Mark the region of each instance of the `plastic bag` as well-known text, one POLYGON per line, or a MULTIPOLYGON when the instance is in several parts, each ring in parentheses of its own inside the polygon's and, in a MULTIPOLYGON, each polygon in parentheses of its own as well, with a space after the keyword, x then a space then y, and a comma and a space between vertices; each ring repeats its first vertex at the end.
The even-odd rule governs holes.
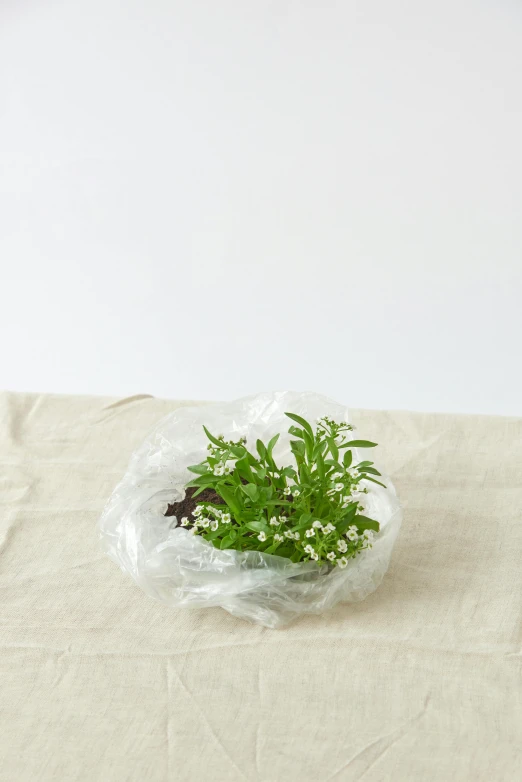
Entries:
MULTIPOLYGON (((372 547, 350 560, 346 568, 319 566, 314 562, 294 563, 285 558, 253 551, 217 550, 212 544, 176 525, 176 518, 164 516, 168 504, 184 498, 184 485, 192 478, 186 467, 205 459, 207 442, 202 425, 235 441, 245 434, 250 445, 258 438, 266 442, 278 431, 281 435, 274 451, 275 461, 282 466, 294 463, 290 449, 289 420, 283 412, 294 412, 312 421, 327 414, 337 421, 349 421, 347 408, 315 393, 274 392, 259 394, 231 402, 180 408, 162 420, 132 457, 128 470, 108 501, 99 523, 99 533, 104 550, 149 595, 173 607, 202 608, 220 606, 233 615, 272 628, 280 627, 302 614, 320 614, 341 601, 361 601, 378 587, 388 567, 393 546, 401 524, 401 508, 392 483, 384 476, 385 489, 373 484, 365 501, 367 515, 381 522, 372 547)), ((353 448, 354 464, 366 457, 353 448)))

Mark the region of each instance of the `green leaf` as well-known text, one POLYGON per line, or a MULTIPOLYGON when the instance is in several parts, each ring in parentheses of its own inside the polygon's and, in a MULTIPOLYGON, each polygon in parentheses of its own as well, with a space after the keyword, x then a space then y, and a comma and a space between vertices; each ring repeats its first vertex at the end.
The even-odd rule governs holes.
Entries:
POLYGON ((201 475, 194 479, 189 482, 186 486, 206 486, 210 484, 213 484, 219 481, 219 478, 211 473, 206 473, 205 475, 201 475))
POLYGON ((278 440, 280 436, 281 435, 277 434, 268 442, 267 449, 268 454, 271 458, 273 449, 278 440))
POLYGON ((378 444, 370 441, 362 440, 353 440, 345 443, 340 447, 345 448, 369 448, 376 447, 378 444))
POLYGON ((308 524, 312 519, 312 514, 310 513, 304 512, 300 517, 298 526, 304 526, 308 524))
POLYGON ((219 530, 212 531, 202 536, 204 539, 209 540, 213 540, 217 538, 222 534, 222 530, 218 529, 219 530))
POLYGON ((246 524, 246 527, 251 530, 257 532, 266 531, 264 532, 269 532, 269 528, 265 522, 259 521, 253 521, 246 524))
POLYGON ((351 451, 347 450, 344 455, 343 460, 344 467, 347 469, 351 466, 353 456, 351 451))
POLYGON ((262 441, 258 438, 256 442, 256 447, 259 454, 262 459, 266 459, 266 448, 262 441))
POLYGON ((366 476, 366 480, 370 481, 384 488, 386 488, 386 485, 375 479, 369 476, 366 476))
POLYGON ((369 473, 374 475, 381 476, 381 474, 379 471, 372 467, 362 467, 364 468, 360 468, 360 471, 365 473, 369 473))
POLYGON ((299 424, 313 439, 314 437, 313 431, 311 426, 305 419, 300 416, 296 414, 286 412, 285 415, 293 420, 299 424))
POLYGON ((334 438, 326 438, 330 452, 335 460, 338 460, 339 456, 339 451, 337 446, 334 440, 334 438))
POLYGON ((220 549, 223 550, 229 548, 232 544, 234 542, 230 535, 229 535, 222 539, 220 546, 220 549))
POLYGON ((230 446, 230 450, 233 455, 237 458, 240 459, 244 457, 246 453, 246 449, 241 446, 230 446))
POLYGON ((249 497, 252 502, 256 502, 259 496, 259 492, 258 487, 254 484, 250 483, 245 485, 243 483, 240 487, 243 492, 249 497))
POLYGON ((246 478, 250 482, 254 482, 254 475, 252 472, 248 458, 248 454, 244 454, 246 456, 236 462, 236 469, 242 477, 246 478))
POLYGON ((208 474, 208 466, 206 462, 201 464, 189 466, 187 469, 191 472, 200 475, 208 474))
POLYGON ((319 476, 321 480, 325 480, 325 466, 323 458, 321 454, 322 453, 318 453, 316 457, 316 461, 317 469, 319 476))
POLYGON ((304 433, 302 429, 291 425, 288 431, 291 435, 296 437, 300 439, 304 439, 304 433))
POLYGON ((223 441, 221 441, 214 437, 208 430, 204 425, 203 428, 205 432, 205 433, 210 441, 221 449, 222 449, 226 447, 223 441))
POLYGON ((241 512, 242 505, 238 499, 232 491, 222 485, 216 486, 216 491, 222 498, 232 511, 237 514, 241 512))
POLYGON ((303 441, 298 441, 292 440, 294 441, 290 441, 290 445, 291 449, 295 455, 304 458, 305 454, 305 445, 303 441))
POLYGON ((312 435, 312 437, 305 431, 303 431, 303 436, 305 444, 306 452, 309 461, 312 459, 313 448, 314 446, 314 440, 312 435))
POLYGON ((363 515, 359 515, 355 517, 354 522, 359 528, 363 529, 370 529, 375 531, 379 531, 380 527, 379 522, 363 515))

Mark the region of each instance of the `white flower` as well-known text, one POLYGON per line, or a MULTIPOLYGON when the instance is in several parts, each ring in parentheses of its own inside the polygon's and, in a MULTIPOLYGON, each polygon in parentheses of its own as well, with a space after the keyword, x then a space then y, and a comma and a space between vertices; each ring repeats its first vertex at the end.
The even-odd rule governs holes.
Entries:
POLYGON ((276 533, 274 536, 274 540, 278 542, 284 541, 284 539, 283 535, 276 533))
POLYGON ((319 558, 319 554, 314 551, 311 555, 311 559, 314 560, 318 560, 319 558))
POLYGON ((308 538, 313 537, 315 533, 314 529, 311 528, 306 530, 305 535, 308 538))
POLYGON ((288 496, 289 495, 291 494, 291 490, 288 487, 283 490, 283 494, 288 496))
POLYGON ((210 523, 209 519, 205 518, 201 520, 201 526, 205 528, 209 527, 210 523))
POLYGON ((230 466, 226 465, 225 464, 224 470, 224 474, 226 475, 230 474, 231 470, 230 466))
POLYGON ((204 510, 204 506, 198 505, 192 513, 195 517, 199 517, 203 511, 204 510))
POLYGON ((345 558, 347 557, 342 557, 337 561, 337 565, 341 568, 345 568, 347 566, 348 562, 349 561, 345 558))
POLYGON ((326 534, 335 531, 335 526, 331 523, 330 522, 324 527, 323 528, 323 532, 326 534))
POLYGON ((318 529, 322 528, 322 525, 320 521, 319 520, 315 520, 312 525, 312 527, 318 529))
POLYGON ((358 470, 354 468, 350 468, 347 470, 347 474, 353 479, 359 479, 360 475, 358 470))
POLYGON ((278 519, 274 516, 270 518, 270 525, 274 526, 278 526, 280 522, 279 523, 278 519))
POLYGON ((231 522, 231 515, 228 513, 222 513, 221 515, 221 519, 222 523, 227 524, 231 522))
POLYGON ((327 559, 330 559, 328 560, 333 561, 336 557, 336 553, 332 551, 327 554, 327 559))
POLYGON ((217 520, 213 520, 215 521, 210 522, 210 527, 212 531, 216 531, 217 530, 219 525, 217 520))
POLYGON ((337 544, 337 546, 338 550, 342 553, 345 553, 347 550, 347 545, 346 541, 342 540, 339 540, 337 544))
POLYGON ((343 476, 343 474, 339 472, 336 472, 331 476, 332 480, 336 480, 342 478, 343 476))
POLYGON ((263 531, 261 531, 257 537, 262 542, 266 541, 267 537, 265 532, 263 531))
POLYGON ((374 538, 374 534, 372 530, 368 529, 365 529, 363 533, 363 538, 364 538, 369 542, 367 543, 372 543, 374 538))
POLYGON ((292 532, 290 531, 285 531, 284 534, 285 537, 289 539, 293 539, 294 536, 292 532))
POLYGON ((301 492, 297 489, 294 489, 293 494, 294 497, 299 497, 300 493, 301 492))
POLYGON ((280 523, 284 523, 289 519, 284 515, 280 515, 279 518, 280 523))
POLYGON ((311 554, 315 553, 315 551, 313 547, 309 544, 308 544, 304 547, 304 551, 307 553, 311 554))
POLYGON ((344 484, 342 483, 336 483, 334 489, 335 492, 341 492, 344 488, 344 484))
POLYGON ((358 535, 357 531, 350 528, 346 533, 346 537, 351 541, 355 541, 358 539, 358 535))
POLYGON ((214 475, 219 476, 223 475, 225 470, 224 465, 222 464, 217 464, 214 468, 214 475))
POLYGON ((300 533, 296 531, 293 535, 293 536, 295 540, 299 540, 300 538, 300 533))

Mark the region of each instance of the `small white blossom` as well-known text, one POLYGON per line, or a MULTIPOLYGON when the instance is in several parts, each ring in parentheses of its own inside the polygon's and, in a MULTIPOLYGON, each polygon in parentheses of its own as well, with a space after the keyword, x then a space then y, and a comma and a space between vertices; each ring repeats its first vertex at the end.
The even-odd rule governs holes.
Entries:
POLYGON ((214 475, 219 476, 223 475, 225 470, 224 465, 220 464, 217 464, 214 468, 214 475))
POLYGON ((284 515, 280 515, 279 518, 280 523, 284 523, 289 519, 284 515))
POLYGON ((333 561, 336 557, 336 553, 332 551, 327 554, 327 559, 330 559, 328 560, 333 561))
POLYGON ((284 495, 288 495, 287 496, 291 494, 291 490, 288 487, 283 490, 284 495))
POLYGON ((293 533, 289 530, 284 532, 284 536, 289 539, 293 539, 294 537, 293 533))
POLYGON ((231 522, 231 515, 228 513, 222 513, 221 518, 222 523, 227 524, 231 522))
POLYGON ((274 540, 278 542, 280 542, 284 540, 284 539, 283 535, 276 533, 274 536, 274 540))
POLYGON ((336 483, 334 489, 335 492, 341 492, 344 488, 344 484, 339 482, 340 483, 336 483))
POLYGON ((304 551, 307 553, 311 554, 315 553, 315 551, 313 547, 309 544, 308 544, 304 547, 304 551))
POLYGON ((354 468, 348 468, 347 473, 352 479, 356 479, 360 478, 360 474, 358 470, 354 468))
POLYGON ((212 531, 216 531, 217 530, 219 525, 217 520, 213 520, 215 521, 210 522, 210 527, 212 531))
POLYGON ((345 568, 347 566, 348 562, 349 561, 345 558, 347 557, 342 557, 337 561, 337 565, 341 568, 345 568))
POLYGON ((262 531, 257 535, 258 539, 262 542, 266 541, 267 537, 265 532, 263 531, 262 531))
POLYGON ((270 518, 270 525, 274 526, 278 526, 280 522, 279 523, 278 519, 274 516, 270 518))
POLYGON ((346 533, 346 537, 351 541, 355 541, 358 539, 358 535, 357 531, 350 528, 346 533))
POLYGON ((342 553, 345 553, 347 550, 347 545, 346 541, 342 540, 339 540, 337 544, 337 546, 338 550, 342 553))
POLYGON ((367 529, 363 531, 363 537, 367 540, 369 544, 373 542, 374 536, 373 530, 367 529))
POLYGON ((315 520, 312 525, 312 527, 318 529, 322 528, 322 525, 320 521, 319 520, 315 520))
POLYGON ((311 528, 306 530, 305 535, 308 538, 313 537, 315 533, 314 529, 311 528))
POLYGON ((293 496, 295 497, 299 497, 300 493, 301 492, 297 489, 296 488, 293 492, 293 496))
POLYGON ((314 560, 318 560, 319 558, 319 554, 314 551, 311 555, 311 559, 314 560))
POLYGON ((330 522, 324 527, 323 528, 323 532, 326 534, 335 531, 335 526, 330 522))
POLYGON ((204 510, 204 506, 202 506, 198 505, 192 513, 195 517, 199 517, 203 511, 204 510))
POLYGON ((300 533, 296 531, 293 535, 293 536, 295 540, 299 540, 300 538, 300 533))
POLYGON ((207 528, 209 527, 210 523, 209 519, 205 518, 200 521, 202 527, 207 528))
POLYGON ((336 480, 342 478, 343 476, 343 474, 339 472, 335 472, 331 477, 332 477, 332 480, 336 480))
POLYGON ((181 522, 181 526, 185 527, 188 526, 189 522, 189 519, 186 517, 182 517, 181 522))

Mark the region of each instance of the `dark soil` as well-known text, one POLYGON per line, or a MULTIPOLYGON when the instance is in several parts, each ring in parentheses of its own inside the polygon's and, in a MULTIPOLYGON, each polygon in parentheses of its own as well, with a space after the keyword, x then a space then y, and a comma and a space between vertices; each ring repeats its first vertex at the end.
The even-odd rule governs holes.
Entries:
POLYGON ((176 516, 179 525, 183 517, 189 518, 189 524, 186 528, 188 529, 192 527, 194 518, 193 513, 197 505, 204 502, 208 502, 217 505, 222 505, 223 510, 227 511, 227 506, 223 504, 222 498, 211 488, 204 489, 195 500, 193 496, 197 489, 193 487, 186 488, 186 494, 183 500, 168 505, 165 516, 176 516))

